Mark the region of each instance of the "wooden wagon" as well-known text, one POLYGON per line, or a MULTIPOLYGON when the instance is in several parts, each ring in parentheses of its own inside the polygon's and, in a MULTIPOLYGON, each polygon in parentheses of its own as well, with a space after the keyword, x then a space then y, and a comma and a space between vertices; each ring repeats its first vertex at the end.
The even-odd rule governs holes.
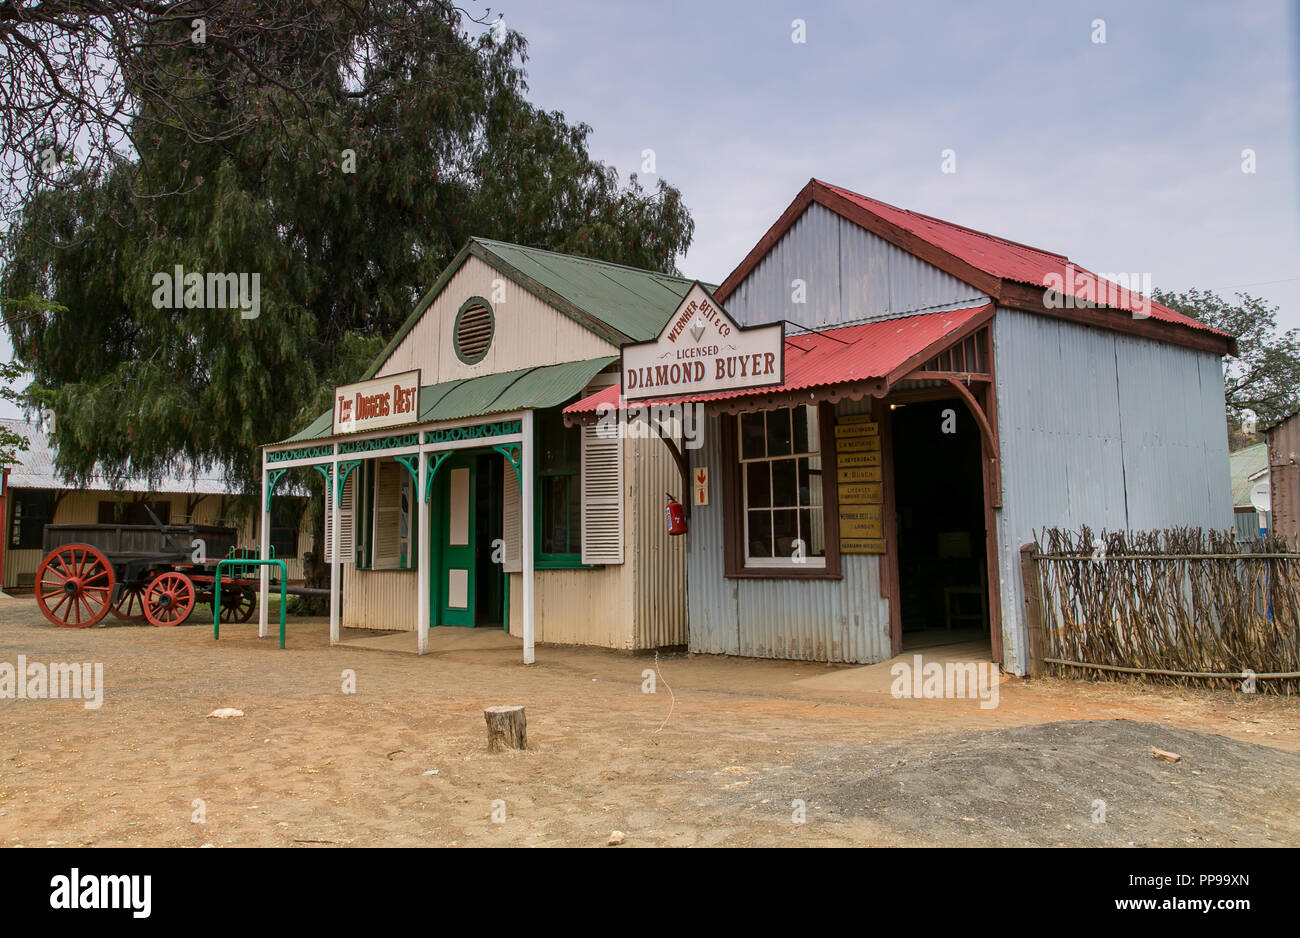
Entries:
MULTIPOLYGON (((94 626, 110 613, 125 621, 147 621, 156 626, 173 626, 185 621, 198 603, 212 604, 217 560, 236 555, 236 528, 212 525, 154 525, 84 524, 45 525, 43 537, 44 559, 38 570, 35 583, 36 599, 43 614, 54 624, 72 627, 94 626)), ((222 572, 221 621, 232 623, 249 621, 256 603, 256 567, 241 571, 237 565, 222 572)))

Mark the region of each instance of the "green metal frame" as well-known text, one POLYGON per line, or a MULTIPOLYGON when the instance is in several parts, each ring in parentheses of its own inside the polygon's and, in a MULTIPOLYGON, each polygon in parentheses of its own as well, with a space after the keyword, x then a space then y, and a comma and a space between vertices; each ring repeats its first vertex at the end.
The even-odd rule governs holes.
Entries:
MULTIPOLYGON (((238 564, 248 566, 266 566, 277 565, 281 572, 280 591, 281 595, 280 610, 280 649, 285 648, 287 593, 287 567, 283 560, 232 558, 218 561, 215 568, 213 609, 214 621, 214 640, 219 640, 219 634, 221 595, 221 568, 227 564, 238 564)), ((259 605, 261 600, 259 589, 259 605)))
POLYGON ((288 468, 284 469, 272 470, 268 472, 268 482, 267 486, 264 511, 270 512, 271 502, 272 495, 281 477, 288 472, 288 468))
POLYGON ((422 496, 424 502, 429 502, 431 498, 432 488, 433 482, 438 470, 445 460, 457 452, 464 452, 455 450, 449 450, 437 454, 435 458, 429 461, 426 468, 426 477, 422 496))
POLYGON ((419 455, 399 455, 393 457, 395 461, 400 463, 407 468, 412 480, 414 486, 418 489, 419 484, 418 469, 419 455))
POLYGON ((354 469, 361 465, 362 460, 350 460, 346 461, 340 461, 338 464, 340 471, 338 479, 335 480, 335 497, 336 501, 341 499, 341 495, 349 476, 354 469))
POLYGON ((512 466, 517 480, 522 488, 522 459, 521 444, 515 443, 494 445, 492 449, 501 454, 508 465, 512 466))

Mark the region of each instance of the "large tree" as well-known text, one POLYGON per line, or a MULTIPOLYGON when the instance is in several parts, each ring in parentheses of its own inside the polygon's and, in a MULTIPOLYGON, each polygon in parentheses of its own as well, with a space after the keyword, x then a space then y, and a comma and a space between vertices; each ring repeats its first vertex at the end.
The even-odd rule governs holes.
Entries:
POLYGON ((258 480, 257 444, 283 438, 328 406, 328 388, 355 377, 469 235, 477 234, 669 271, 690 242, 693 225, 676 190, 660 179, 650 192, 590 157, 585 145, 590 129, 526 101, 523 37, 495 28, 471 35, 459 10, 436 0, 357 1, 321 27, 304 30, 297 49, 286 46, 292 9, 314 23, 331 4, 272 4, 273 35, 253 22, 215 59, 178 34, 184 24, 164 16, 139 28, 173 37, 170 45, 155 46, 141 85, 153 91, 132 100, 131 153, 94 162, 68 162, 29 199, 18 220, 0 288, 17 358, 34 373, 34 398, 53 412, 60 467, 76 478, 91 472, 160 474, 184 463, 222 466, 249 490, 258 480), (185 272, 259 274, 260 314, 244 319, 239 310, 156 306, 156 278, 180 265, 185 272), (184 108, 167 96, 164 79, 173 76, 184 108), (256 73, 267 57, 279 67, 268 77, 256 73))
POLYGON ((1237 337, 1238 356, 1224 360, 1226 415, 1231 436, 1235 442, 1248 442, 1258 437, 1255 428, 1261 429, 1279 419, 1300 409, 1300 337, 1295 329, 1279 331, 1277 323, 1279 308, 1258 297, 1243 293, 1235 293, 1235 303, 1211 291, 1191 289, 1183 292, 1154 290, 1152 296, 1155 301, 1237 337))

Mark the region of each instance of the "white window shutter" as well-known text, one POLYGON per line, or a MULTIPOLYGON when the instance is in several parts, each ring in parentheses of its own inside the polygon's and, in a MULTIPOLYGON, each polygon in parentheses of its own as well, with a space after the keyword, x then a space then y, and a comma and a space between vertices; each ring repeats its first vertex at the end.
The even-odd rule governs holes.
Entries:
POLYGON ((519 479, 512 467, 507 462, 504 467, 503 480, 503 539, 504 545, 503 572, 513 573, 522 572, 521 531, 522 505, 519 479))
POLYGON ((375 481, 373 530, 373 568, 392 568, 400 565, 400 530, 402 481, 401 474, 407 470, 396 461, 381 461, 376 463, 375 481))
POLYGON ((582 427, 581 462, 581 517, 582 521, 581 544, 581 559, 584 564, 623 564, 624 544, 623 449, 623 441, 616 433, 605 437, 599 434, 597 424, 582 427))
MULTIPOLYGON (((339 503, 340 525, 340 563, 353 563, 355 559, 354 518, 354 497, 357 468, 348 477, 339 503)), ((325 510, 325 563, 333 563, 333 493, 334 487, 332 483, 327 486, 325 510)))

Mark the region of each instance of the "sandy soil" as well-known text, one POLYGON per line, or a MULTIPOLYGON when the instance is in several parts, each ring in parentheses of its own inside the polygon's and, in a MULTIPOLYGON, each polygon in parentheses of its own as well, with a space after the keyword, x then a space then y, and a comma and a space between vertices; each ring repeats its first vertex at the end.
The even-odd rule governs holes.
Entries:
POLYGON ((1004 683, 998 708, 982 711, 974 701, 895 700, 887 694, 828 690, 798 682, 829 671, 826 665, 683 655, 662 659, 657 694, 641 692, 647 657, 539 646, 536 665, 525 669, 514 646, 477 649, 464 630, 426 657, 330 646, 320 620, 290 620, 288 650, 256 638, 254 626, 224 627, 219 644, 201 622, 173 629, 132 626, 78 630, 49 626, 30 601, 0 602, 0 661, 102 661, 106 688, 103 708, 87 711, 79 701, 0 700, 0 845, 48 845, 604 845, 613 829, 627 833, 626 846, 960 844, 1300 845, 1300 700, 1255 695, 1056 680, 1004 683), (530 749, 501 755, 487 754, 482 708, 496 704, 526 705, 530 749), (1152 759, 1151 745, 1183 754, 1177 765, 1152 759), (238 707, 246 716, 223 720, 206 716, 218 707, 238 707), (356 694, 342 693, 344 668, 356 673, 356 694), (1098 799, 1106 803, 1106 823, 1093 823, 1098 799), (203 802, 204 823, 194 823, 196 798, 203 802))

